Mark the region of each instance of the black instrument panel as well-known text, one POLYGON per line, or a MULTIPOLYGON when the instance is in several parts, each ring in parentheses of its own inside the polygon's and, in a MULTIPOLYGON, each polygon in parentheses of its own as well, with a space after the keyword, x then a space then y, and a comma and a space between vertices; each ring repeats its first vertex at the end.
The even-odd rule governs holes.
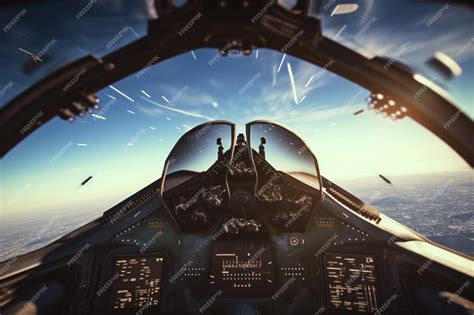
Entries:
POLYGON ((165 274, 166 255, 162 253, 148 253, 144 254, 115 254, 107 257, 103 264, 100 278, 95 296, 95 313, 110 314, 128 314, 132 312, 156 311, 160 310, 164 284, 165 274))
POLYGON ((326 297, 328 308, 334 310, 354 311, 360 313, 376 312, 380 304, 380 282, 377 273, 376 267, 379 263, 375 255, 370 255, 343 253, 325 253, 323 256, 323 261, 325 273, 326 293, 326 297))
POLYGON ((263 241, 219 241, 214 244, 212 252, 211 284, 222 291, 222 296, 232 298, 249 298, 268 297, 273 295, 275 290, 275 280, 272 257, 270 247, 268 243, 263 241))
MULTIPOLYGON (((341 312, 359 314, 374 312, 385 301, 379 285, 381 280, 377 272, 385 262, 378 250, 366 248, 372 244, 366 233, 340 219, 336 218, 322 208, 310 219, 314 228, 306 233, 278 233, 274 235, 269 231, 257 234, 242 230, 234 231, 216 227, 206 235, 178 232, 172 224, 167 224, 163 213, 155 213, 117 235, 116 245, 121 245, 105 265, 111 270, 109 276, 100 280, 101 287, 117 272, 112 267, 116 264, 120 267, 163 252, 162 267, 150 267, 155 270, 168 270, 161 274, 160 298, 150 300, 156 310, 164 314, 190 311, 186 305, 203 304, 212 299, 212 310, 220 311, 236 302, 261 304, 274 310, 281 310, 283 304, 290 309, 299 310, 301 314, 307 313, 313 306, 322 305, 331 313, 341 312), (141 249, 143 244, 151 244, 145 251, 136 252, 133 248, 141 249), (131 260, 123 261, 123 251, 131 260), (160 236, 155 238, 157 228, 161 231, 160 236), (176 306, 176 300, 186 300, 176 306), (309 301, 302 304, 298 299, 309 301), (130 251, 137 253, 132 258, 130 251)), ((117 301, 121 302, 119 313, 125 314, 127 309, 136 311, 145 305, 130 297, 136 290, 127 283, 113 288, 110 292, 116 292, 107 303, 107 312, 95 312, 108 314, 117 301)))
MULTIPOLYGON (((213 297, 213 309, 218 310, 227 304, 229 300, 256 301, 271 308, 281 307, 281 303, 299 303, 293 298, 299 294, 312 297, 314 305, 323 305, 330 313, 339 312, 358 314, 373 313, 384 303, 380 285, 379 266, 384 264, 382 257, 371 252, 354 254, 341 247, 339 251, 328 251, 317 258, 317 264, 321 264, 321 277, 314 277, 310 268, 288 268, 291 275, 287 280, 280 271, 281 262, 270 240, 216 240, 204 255, 209 255, 209 265, 201 271, 208 276, 209 282, 205 290, 200 289, 199 294, 194 297, 195 301, 205 301, 213 297), (307 290, 314 285, 323 287, 322 291, 307 290)), ((97 287, 94 310, 94 314, 131 314, 136 312, 166 314, 176 311, 170 292, 180 290, 195 292, 196 283, 184 276, 171 281, 173 275, 182 271, 187 272, 188 268, 173 268, 174 260, 162 252, 140 253, 135 254, 116 252, 105 259, 97 287)), ((198 284, 206 287, 206 283, 198 284)))

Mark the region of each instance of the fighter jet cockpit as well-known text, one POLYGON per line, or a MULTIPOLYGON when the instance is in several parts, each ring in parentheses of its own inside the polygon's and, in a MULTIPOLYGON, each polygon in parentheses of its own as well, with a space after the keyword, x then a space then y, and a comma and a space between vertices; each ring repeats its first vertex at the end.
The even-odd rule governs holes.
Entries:
MULTIPOLYGON (((47 298, 48 304, 38 301, 36 314, 59 314, 64 306, 66 313, 115 314, 174 314, 204 312, 215 314, 324 314, 353 314, 378 313, 386 300, 391 299, 390 313, 417 314, 418 310, 432 314, 438 312, 433 305, 442 305, 443 297, 451 298, 453 303, 443 306, 442 313, 465 314, 470 305, 467 299, 459 297, 454 304, 454 290, 471 271, 468 259, 445 250, 436 260, 423 261, 421 248, 410 244, 423 243, 435 249, 420 236, 392 220, 324 177, 320 172, 316 156, 297 135, 282 125, 268 121, 254 121, 245 125, 246 133, 237 133, 235 124, 227 121, 211 121, 192 128, 178 140, 165 161, 161 179, 105 213, 102 217, 67 236, 73 243, 63 259, 64 263, 31 275, 27 286, 20 286, 4 309, 6 314, 27 314, 24 299, 37 287, 47 298), (419 263, 430 269, 421 275, 419 263)), ((61 249, 62 245, 50 252, 43 253, 45 259, 56 260, 54 252, 61 249)), ((22 280, 13 274, 14 283, 22 280)))
POLYGON ((204 231, 223 219, 234 221, 238 219, 242 222, 252 222, 250 226, 255 228, 255 232, 267 225, 270 230, 303 232, 310 215, 322 199, 322 186, 316 159, 300 138, 283 127, 270 122, 252 122, 247 125, 248 137, 241 133, 234 139, 235 132, 233 123, 212 122, 195 127, 183 136, 174 147, 165 163, 161 193, 165 204, 176 222, 184 230, 204 231))
POLYGON ((1 1, 0 6, 0 203, 0 315, 155 315, 194 314, 227 315, 425 315, 474 315, 474 233, 473 190, 474 142, 473 77, 474 71, 473 4, 468 1, 408 0, 387 1, 359 0, 77 0, 1 1))

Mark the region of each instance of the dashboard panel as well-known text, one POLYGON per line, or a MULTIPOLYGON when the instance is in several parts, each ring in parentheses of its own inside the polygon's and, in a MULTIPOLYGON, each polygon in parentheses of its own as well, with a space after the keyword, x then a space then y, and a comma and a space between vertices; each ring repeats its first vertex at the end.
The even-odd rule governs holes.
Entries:
POLYGON ((266 242, 258 241, 218 241, 213 247, 212 257, 211 278, 210 284, 222 290, 222 296, 232 298, 240 298, 244 297, 248 298, 267 297, 273 295, 275 287, 275 280, 270 247, 266 242))
POLYGON ((325 271, 325 278, 327 294, 327 302, 329 309, 362 312, 376 312, 380 304, 380 291, 381 291, 376 269, 378 262, 376 256, 344 253, 327 253, 323 256, 325 271))
MULTIPOLYGON (((373 312, 383 301, 378 273, 384 264, 384 258, 371 249, 371 240, 367 233, 320 208, 310 219, 310 227, 305 233, 271 233, 264 229, 259 233, 238 229, 228 229, 225 220, 207 233, 193 234, 179 232, 165 212, 159 211, 137 222, 114 236, 113 243, 117 246, 112 255, 104 258, 102 274, 97 287, 101 288, 120 270, 130 271, 126 281, 118 281, 111 287, 108 300, 97 299, 95 304, 106 304, 107 308, 95 307, 95 314, 107 314, 114 307, 122 313, 132 310, 136 312, 143 308, 149 312, 156 310, 158 314, 191 313, 204 305, 208 305, 210 314, 220 314, 236 301, 246 301, 266 314, 272 314, 276 311, 310 314, 323 306, 329 313, 342 311, 351 314, 361 314, 373 312), (132 284, 130 280, 140 274, 143 268, 153 273, 155 282, 159 281, 160 289, 146 299, 140 300, 139 292, 151 289, 146 282, 132 284), (160 265, 151 259, 161 258, 160 265)), ((253 224, 264 225, 259 219, 252 219, 253 224)))
MULTIPOLYGON (((81 285, 76 287, 74 295, 78 297, 68 308, 70 314, 227 314, 239 304, 262 314, 372 314, 385 307, 384 314, 412 314, 419 303, 413 290, 426 291, 431 284, 425 281, 414 284, 400 278, 408 265, 413 279, 420 275, 417 271, 426 261, 394 249, 387 240, 379 241, 363 226, 350 223, 326 210, 324 203, 309 219, 309 228, 302 233, 277 233, 264 229, 256 233, 252 230, 238 229, 225 229, 226 222, 222 222, 206 233, 184 233, 178 230, 166 211, 161 208, 120 230, 110 238, 108 247, 86 252, 81 259, 80 269, 81 285)), ((265 223, 253 217, 253 224, 260 225, 265 223)), ((451 290, 458 289, 454 283, 451 290)))
POLYGON ((100 312, 106 314, 126 314, 145 310, 156 311, 160 309, 162 296, 164 276, 164 269, 166 262, 166 256, 161 253, 149 253, 145 254, 120 254, 108 256, 104 262, 95 297, 96 312, 100 312))
MULTIPOLYGON (((159 190, 157 182, 144 189, 147 193, 135 201, 125 201, 107 212, 103 217, 76 231, 71 239, 62 239, 53 244, 59 248, 69 240, 73 243, 64 265, 56 268, 54 277, 37 276, 37 283, 26 283, 25 287, 36 288, 46 282, 53 289, 47 291, 51 298, 62 299, 63 294, 71 294, 68 305, 55 305, 47 310, 63 308, 64 314, 251 314, 371 314, 383 311, 384 315, 395 314, 437 314, 431 302, 443 294, 451 294, 453 302, 465 276, 393 244, 397 237, 387 226, 383 229, 366 216, 348 206, 350 197, 344 202, 329 191, 321 202, 314 205, 310 183, 299 181, 296 177, 276 171, 262 159, 256 159, 260 184, 255 192, 256 206, 237 211, 226 208, 228 187, 216 187, 226 173, 221 171, 209 173, 223 167, 218 162, 206 173, 175 173, 167 179, 173 184, 166 197, 169 207, 164 206, 157 194, 159 190), (76 283, 66 283, 65 279, 78 279, 76 283), (62 293, 66 287, 73 293, 62 293)), ((243 190, 242 178, 255 176, 240 164, 232 175, 233 185, 243 190)), ((49 258, 51 263, 44 268, 46 276, 58 260, 53 248, 49 258)), ((13 288, 0 297, 0 303, 9 303, 8 296, 13 288)), ((28 300, 34 293, 30 289, 19 296, 28 300)), ((42 314, 60 313, 50 311, 42 314)))
POLYGON ((154 255, 156 256, 126 257, 119 257, 115 258, 114 267, 114 275, 117 279, 112 284, 109 294, 107 308, 116 310, 127 309, 140 309, 141 307, 158 308, 161 298, 161 288, 163 275, 164 259, 163 255, 154 255))
MULTIPOLYGON (((167 209, 151 204, 149 211, 144 207, 125 218, 104 223, 115 230, 103 246, 87 252, 81 258, 82 263, 75 264, 82 284, 75 288, 74 295, 78 297, 68 308, 70 314, 190 314, 199 313, 214 314, 229 314, 239 304, 264 314, 370 314, 385 306, 384 314, 413 314, 418 302, 414 289, 424 293, 432 284, 425 281, 421 284, 406 282, 402 277, 406 265, 411 273, 420 276, 417 271, 426 261, 395 249, 389 239, 376 234, 372 225, 361 220, 351 220, 349 212, 342 212, 336 203, 327 198, 316 210, 304 215, 306 228, 300 232, 275 230, 266 219, 255 215, 233 218, 229 214, 205 231, 197 232, 183 231, 178 228, 167 209)), ((262 213, 270 213, 276 209, 271 204, 259 209, 262 213)), ((454 283, 452 289, 454 293, 459 285, 454 283)))

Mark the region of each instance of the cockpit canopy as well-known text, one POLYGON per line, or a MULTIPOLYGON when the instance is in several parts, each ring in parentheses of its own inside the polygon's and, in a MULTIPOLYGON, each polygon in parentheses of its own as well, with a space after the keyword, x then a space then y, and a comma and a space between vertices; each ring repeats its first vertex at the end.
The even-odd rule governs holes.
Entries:
POLYGON ((297 231, 304 230, 303 220, 322 199, 321 178, 316 157, 298 136, 283 126, 267 121, 254 121, 246 124, 246 135, 240 134, 236 136, 235 125, 226 121, 213 121, 196 126, 180 138, 165 161, 161 186, 162 199, 179 227, 184 230, 197 230, 208 229, 225 217, 257 217, 265 219, 274 227, 279 230, 297 231), (264 209, 274 209, 273 213, 264 213, 264 209), (272 204, 281 209, 271 208, 272 204))

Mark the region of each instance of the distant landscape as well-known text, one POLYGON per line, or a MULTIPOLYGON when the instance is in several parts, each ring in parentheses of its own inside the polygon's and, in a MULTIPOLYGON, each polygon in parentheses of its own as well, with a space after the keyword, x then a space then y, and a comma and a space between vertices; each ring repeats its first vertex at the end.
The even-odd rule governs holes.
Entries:
POLYGON ((390 178, 390 185, 378 177, 338 183, 367 203, 379 208, 381 212, 408 227, 426 236, 436 242, 464 253, 474 256, 474 174, 470 172, 463 172, 459 173, 442 173, 390 178))
MULTIPOLYGON (((421 233, 436 242, 464 253, 474 256, 474 178, 472 173, 444 173, 390 178, 392 184, 387 183, 378 177, 340 182, 336 182, 366 202, 379 208, 381 212, 412 229, 421 233)), ((13 221, 2 220, 0 232, 0 261, 38 249, 56 240, 62 236, 100 216, 106 209, 89 211, 78 214, 78 211, 66 211, 45 217, 29 218, 13 221)))
POLYGON ((31 218, 26 218, 22 220, 9 221, 5 220, 1 222, 0 237, 0 261, 8 260, 8 258, 21 255, 43 247, 72 231, 102 215, 102 212, 86 212, 78 214, 77 212, 71 213, 66 211, 63 213, 59 213, 48 216, 31 218))

